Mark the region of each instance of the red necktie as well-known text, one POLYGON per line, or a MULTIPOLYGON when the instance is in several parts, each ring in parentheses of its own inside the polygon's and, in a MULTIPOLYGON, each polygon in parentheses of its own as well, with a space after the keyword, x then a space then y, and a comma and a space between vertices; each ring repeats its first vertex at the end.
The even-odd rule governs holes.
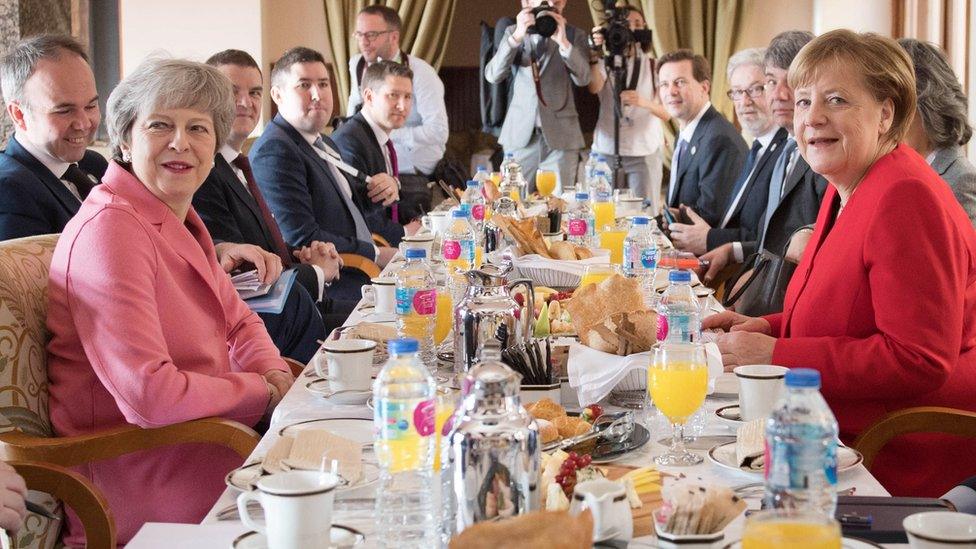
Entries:
MULTIPOLYGON (((392 176, 397 179, 399 174, 397 156, 396 151, 391 139, 388 139, 385 144, 388 151, 392 176)), ((394 202, 391 206, 391 217, 393 221, 399 223, 398 210, 398 203, 394 202)))
POLYGON ((284 267, 288 268, 292 263, 288 250, 278 226, 269 209, 254 179, 248 159, 245 155, 241 154, 233 160, 232 164, 243 172, 247 185, 247 189, 255 200, 271 235, 274 251, 281 259, 284 267))

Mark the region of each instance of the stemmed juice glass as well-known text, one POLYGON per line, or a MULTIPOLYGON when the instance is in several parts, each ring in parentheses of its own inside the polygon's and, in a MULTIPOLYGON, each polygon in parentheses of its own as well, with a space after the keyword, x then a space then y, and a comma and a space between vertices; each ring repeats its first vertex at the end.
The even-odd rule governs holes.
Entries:
POLYGON ((555 172, 547 170, 538 170, 536 174, 536 187, 541 197, 546 197, 552 194, 555 190, 557 181, 555 172))
POLYGON ((597 284, 608 278, 614 274, 620 274, 620 269, 618 265, 608 263, 592 264, 586 266, 580 283, 580 287, 593 283, 597 284))
POLYGON ((654 458, 658 465, 675 466, 689 466, 703 462, 702 456, 686 451, 684 444, 684 426, 688 419, 704 402, 708 380, 707 368, 704 348, 701 344, 687 343, 661 343, 655 350, 653 361, 648 371, 648 390, 655 406, 667 417, 672 427, 672 442, 667 452, 654 458))

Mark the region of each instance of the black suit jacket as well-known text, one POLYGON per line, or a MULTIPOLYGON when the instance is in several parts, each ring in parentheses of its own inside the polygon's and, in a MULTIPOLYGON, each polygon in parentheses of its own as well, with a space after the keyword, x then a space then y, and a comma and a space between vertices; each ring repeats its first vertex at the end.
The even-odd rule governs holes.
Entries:
MULTIPOLYGON (((373 243, 357 239, 353 217, 341 195, 341 191, 326 163, 298 131, 279 115, 274 118, 251 148, 249 156, 254 176, 269 207, 278 223, 286 244, 295 247, 307 245, 316 240, 333 243, 340 253, 355 253, 372 259, 376 256, 373 243)), ((325 137, 327 144, 332 141, 325 137)))
MULTIPOLYGON (((62 181, 30 153, 12 135, 5 151, 0 154, 0 240, 45 234, 60 233, 68 221, 78 212, 81 203, 65 186, 62 181)), ((80 168, 100 180, 109 165, 100 154, 89 150, 78 164, 80 168)))
MULTIPOLYGON (((767 204, 769 183, 775 164, 781 153, 789 133, 781 127, 775 134, 766 151, 759 159, 755 168, 745 186, 742 197, 736 205, 728 222, 724 228, 717 227, 710 229, 707 235, 707 249, 711 250, 725 243, 738 241, 743 242, 757 239, 767 204)), ((720 221, 727 215, 735 196, 730 194, 729 202, 720 217, 720 221)), ((746 169, 745 162, 742 169, 746 169)))
MULTIPOLYGON (((369 176, 387 172, 386 162, 380 145, 375 134, 360 111, 353 116, 348 118, 332 135, 341 156, 344 160, 361 172, 369 176)), ((369 197, 365 183, 356 181, 351 183, 357 203, 363 212, 370 230, 382 236, 394 246, 398 245, 404 234, 403 226, 392 220, 388 209, 380 203, 374 203, 369 197)))
MULTIPOLYGON (((274 246, 270 230, 263 218, 258 204, 244 186, 222 154, 218 153, 215 157, 214 166, 207 178, 194 195, 192 203, 194 208, 203 220, 215 243, 220 242, 243 243, 255 245, 274 254, 274 246)), ((309 293, 313 298, 318 297, 318 279, 312 267, 295 262, 296 279, 309 293)))
MULTIPOLYGON (((788 177, 782 199, 773 213, 768 225, 766 238, 763 246, 766 250, 781 256, 784 252, 792 234, 798 228, 815 223, 828 182, 821 176, 813 172, 801 155, 795 167, 788 177)), ((758 240, 763 239, 762 230, 765 220, 760 223, 760 229, 757 241, 743 242, 743 251, 747 256, 758 249, 758 240)))
POLYGON ((713 227, 719 225, 726 206, 729 202, 733 184, 740 172, 748 154, 748 149, 744 141, 733 125, 729 122, 713 107, 709 107, 700 119, 682 159, 675 183, 674 195, 669 202, 669 206, 676 207, 682 204, 689 206, 713 227))

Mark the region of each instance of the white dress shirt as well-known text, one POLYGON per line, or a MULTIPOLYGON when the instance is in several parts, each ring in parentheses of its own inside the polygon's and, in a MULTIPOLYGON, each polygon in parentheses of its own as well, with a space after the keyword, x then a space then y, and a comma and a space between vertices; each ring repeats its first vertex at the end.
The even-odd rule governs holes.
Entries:
MULTIPOLYGON (((392 169, 392 164, 388 149, 386 144, 391 138, 373 119, 367 109, 363 109, 361 113, 372 130, 377 141, 379 143, 381 152, 383 156, 386 167, 386 173, 390 174, 397 178, 397 174, 393 174, 392 169)), ((400 169, 399 162, 399 151, 397 148, 398 170, 400 169)), ((396 144, 394 141, 394 148, 396 148, 396 144)))
POLYGON ((70 165, 70 163, 61 160, 53 156, 46 151, 33 145, 27 138, 22 135, 18 135, 17 141, 22 145, 25 150, 29 153, 52 173, 57 178, 62 182, 72 195, 76 197, 81 202, 80 192, 72 182, 62 179, 62 177, 70 165))
MULTIPOLYGON (((770 144, 780 128, 775 123, 770 131, 756 139, 760 142, 761 147, 757 155, 751 171, 747 179, 752 177, 759 164, 760 161, 764 154, 769 151, 770 144)), ((747 186, 744 184, 739 193, 734 199, 723 221, 722 226, 724 227, 745 191, 747 186)), ((744 258, 744 254, 741 241, 735 241, 732 243, 733 249, 733 256, 736 262, 742 262, 744 258)))
MULTIPOLYGON (((398 154, 398 168, 401 173, 410 174, 417 172, 430 175, 439 161, 443 158, 449 133, 449 126, 444 97, 444 86, 437 73, 427 62, 413 55, 408 55, 408 62, 413 74, 413 106, 404 127, 395 130, 390 134, 398 154)), ((362 55, 358 54, 349 61, 350 78, 351 82, 347 111, 350 115, 362 101, 356 69, 362 55)), ((400 60, 402 56, 398 53, 396 60, 400 60)))
MULTIPOLYGON (((657 152, 663 143, 664 135, 661 121, 647 109, 633 105, 622 106, 623 115, 620 126, 619 152, 621 156, 646 156, 657 152)), ((606 155, 612 155, 614 147, 613 135, 614 113, 614 85, 610 76, 599 92, 600 106, 599 115, 593 138, 593 150, 606 155)), ((653 99, 655 92, 653 85, 653 76, 647 54, 639 50, 636 56, 628 58, 625 82, 629 82, 632 77, 635 58, 640 65, 640 70, 635 91, 640 97, 653 99)), ((599 65, 601 71, 605 71, 604 61, 600 60, 599 65)))

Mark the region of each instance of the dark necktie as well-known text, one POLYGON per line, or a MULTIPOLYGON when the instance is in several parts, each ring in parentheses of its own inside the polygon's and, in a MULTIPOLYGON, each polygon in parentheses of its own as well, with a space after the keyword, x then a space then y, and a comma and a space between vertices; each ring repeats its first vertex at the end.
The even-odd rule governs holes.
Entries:
POLYGON ((77 164, 71 163, 60 179, 71 182, 75 187, 81 200, 85 199, 93 187, 95 183, 91 176, 79 168, 77 164))
POLYGON ((254 179, 248 158, 244 154, 240 154, 233 160, 232 164, 243 172, 247 184, 247 188, 257 204, 271 237, 274 249, 272 251, 280 257, 285 268, 291 266, 292 261, 285 243, 276 221, 273 217, 254 179))
POLYGON ((724 227, 727 222, 736 208, 741 198, 740 193, 742 192, 745 185, 751 177, 759 152, 763 148, 760 142, 757 138, 754 142, 740 175, 734 185, 730 203, 729 204, 721 226, 724 227))

